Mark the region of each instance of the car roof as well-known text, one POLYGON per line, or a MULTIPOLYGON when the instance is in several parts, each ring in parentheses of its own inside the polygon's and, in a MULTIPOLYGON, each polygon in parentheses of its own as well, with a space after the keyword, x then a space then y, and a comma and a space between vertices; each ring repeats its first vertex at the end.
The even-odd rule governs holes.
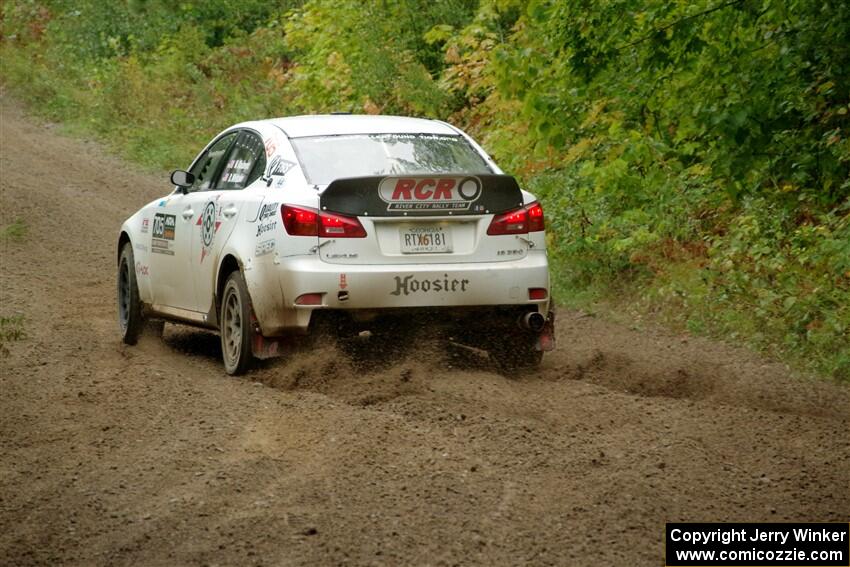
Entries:
POLYGON ((460 135, 458 131, 446 123, 434 120, 407 117, 376 115, 332 115, 306 115, 272 119, 265 121, 281 129, 291 138, 314 136, 360 134, 381 134, 386 133, 460 135))

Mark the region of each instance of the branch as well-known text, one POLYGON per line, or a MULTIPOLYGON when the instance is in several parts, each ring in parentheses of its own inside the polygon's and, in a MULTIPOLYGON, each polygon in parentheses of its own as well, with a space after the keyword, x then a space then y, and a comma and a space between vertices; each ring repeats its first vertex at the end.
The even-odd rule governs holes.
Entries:
POLYGON ((744 2, 744 0, 731 0, 700 12, 684 17, 669 24, 657 28, 651 33, 639 39, 616 48, 615 50, 619 51, 633 46, 648 40, 652 38, 657 33, 668 29, 688 20, 704 16, 711 13, 728 7, 736 4, 740 4, 744 2))

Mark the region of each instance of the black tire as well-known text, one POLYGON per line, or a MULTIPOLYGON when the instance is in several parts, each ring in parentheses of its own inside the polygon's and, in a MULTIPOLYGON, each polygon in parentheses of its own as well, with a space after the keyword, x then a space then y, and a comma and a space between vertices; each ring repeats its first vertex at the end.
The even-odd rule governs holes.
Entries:
POLYGON ((136 278, 133 252, 131 243, 127 242, 122 248, 118 266, 117 293, 119 326, 122 334, 122 339, 125 344, 136 345, 144 323, 136 278))
POLYGON ((234 271, 229 276, 225 284, 220 303, 220 314, 219 319, 222 354, 225 370, 229 375, 237 375, 242 374, 249 369, 254 361, 252 349, 252 340, 254 336, 251 302, 243 275, 238 271, 234 271))

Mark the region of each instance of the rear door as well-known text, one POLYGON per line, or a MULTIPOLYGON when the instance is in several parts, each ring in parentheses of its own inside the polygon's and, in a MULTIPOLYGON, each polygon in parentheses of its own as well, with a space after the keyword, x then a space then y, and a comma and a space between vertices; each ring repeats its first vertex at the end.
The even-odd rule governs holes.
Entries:
MULTIPOLYGON (((209 313, 214 304, 215 280, 223 249, 232 232, 236 228, 243 209, 248 201, 258 205, 263 196, 263 192, 246 190, 254 184, 259 183, 266 167, 265 150, 262 140, 256 132, 244 130, 240 132, 234 144, 230 147, 212 186, 198 196, 196 218, 192 230, 191 261, 196 311, 209 313)), ((241 222, 242 230, 252 230, 251 226, 241 222)), ((247 209, 257 211, 256 205, 247 209)))
POLYGON ((189 311, 198 311, 192 272, 192 240, 195 226, 205 194, 213 187, 223 159, 238 136, 238 132, 229 132, 219 137, 197 157, 190 169, 195 178, 193 185, 184 193, 176 191, 170 196, 159 201, 152 211, 150 232, 151 236, 150 248, 151 256, 150 269, 154 304, 189 311))

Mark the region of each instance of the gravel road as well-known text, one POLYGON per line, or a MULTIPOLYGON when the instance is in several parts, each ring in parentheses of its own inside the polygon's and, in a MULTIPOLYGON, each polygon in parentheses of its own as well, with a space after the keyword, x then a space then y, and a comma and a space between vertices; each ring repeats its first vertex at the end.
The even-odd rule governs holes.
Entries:
POLYGON ((216 335, 168 324, 164 338, 144 337, 136 348, 119 342, 115 303, 115 247, 119 223, 144 203, 168 191, 166 174, 153 175, 110 156, 97 143, 64 137, 56 127, 39 123, 3 94, 0 98, 0 227, 23 218, 30 229, 24 239, 0 241, 0 316, 24 313, 27 339, 7 343, 9 353, 0 356, 0 565, 662 565, 665 521, 848 521, 850 517, 850 387, 792 376, 783 366, 725 344, 657 331, 638 331, 579 312, 559 311, 558 346, 538 371, 517 377, 502 376, 484 358, 453 366, 428 341, 402 355, 352 359, 332 347, 294 353, 235 380, 224 374, 216 335))

